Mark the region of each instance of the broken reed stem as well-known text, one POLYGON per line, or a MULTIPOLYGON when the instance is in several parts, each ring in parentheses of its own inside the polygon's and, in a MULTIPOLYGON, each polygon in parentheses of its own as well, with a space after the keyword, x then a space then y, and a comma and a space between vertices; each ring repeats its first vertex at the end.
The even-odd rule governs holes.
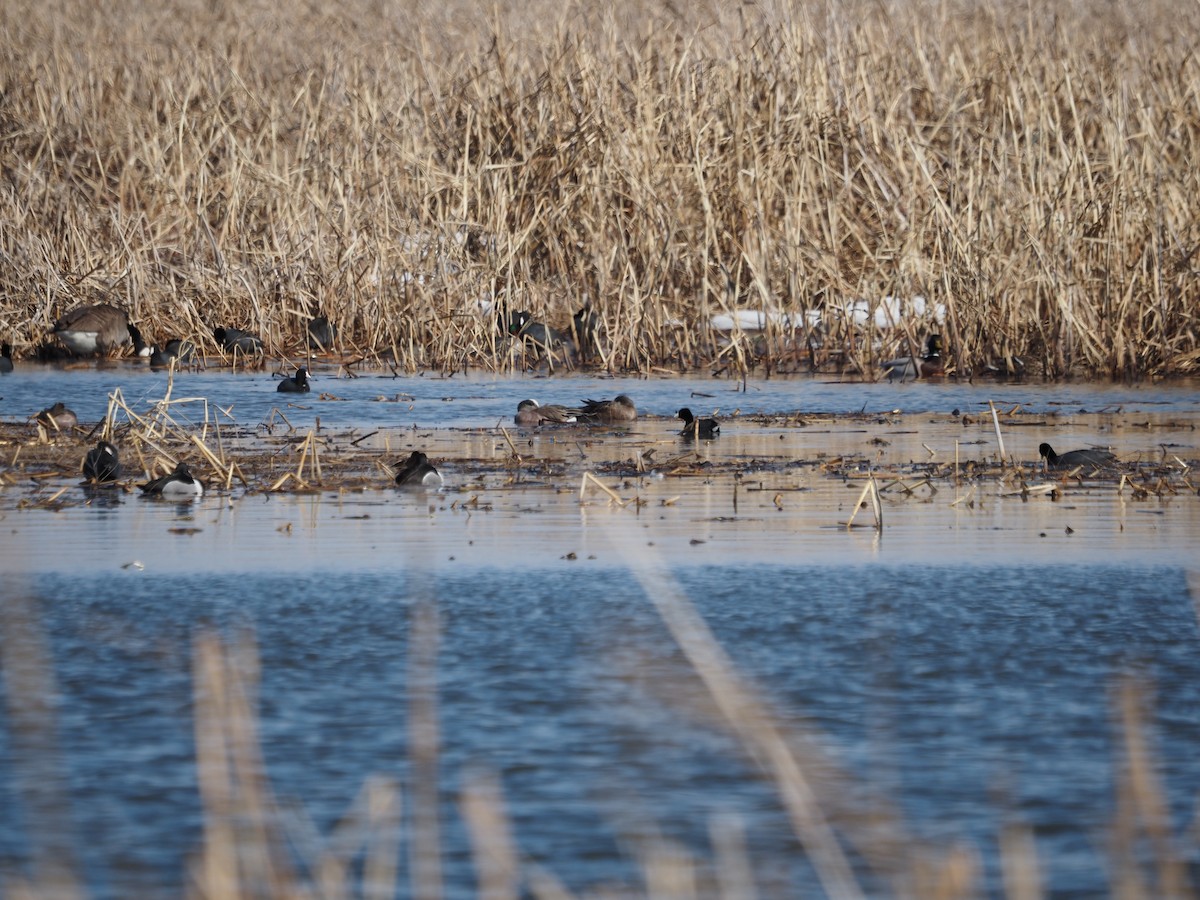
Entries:
POLYGON ((522 458, 518 452, 506 428, 500 425, 501 432, 509 447, 513 457, 519 464, 522 458))
POLYGON ((845 526, 847 530, 851 529, 857 513, 865 504, 866 499, 870 496, 875 519, 875 527, 877 532, 882 532, 883 526, 882 508, 879 488, 872 473, 864 487, 845 526))
POLYGON ((581 502, 584 500, 586 489, 589 484, 596 486, 602 491, 607 494, 612 501, 623 507, 627 505, 629 501, 624 500, 615 492, 605 485, 590 472, 585 472, 582 479, 579 498, 581 502))
POLYGON ((993 402, 989 400, 989 405, 993 422, 999 450, 1001 467, 1005 468, 1007 464, 1005 448, 998 418, 998 414, 993 402))
POLYGON ((310 431, 302 442, 299 448, 300 454, 300 459, 294 477, 298 483, 304 484, 302 476, 305 463, 307 461, 312 442, 313 433, 310 431))

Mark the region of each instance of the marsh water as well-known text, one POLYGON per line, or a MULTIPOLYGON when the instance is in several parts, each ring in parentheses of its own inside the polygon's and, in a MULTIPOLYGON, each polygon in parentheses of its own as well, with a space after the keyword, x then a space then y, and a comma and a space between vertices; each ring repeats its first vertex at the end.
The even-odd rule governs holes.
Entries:
MULTIPOLYGON (((28 507, 30 492, 83 491, 66 478, 0 488, 3 704, 0 708, 0 877, 31 876, 51 855, 70 864, 92 897, 173 897, 183 894, 204 826, 196 769, 192 663, 198 633, 253 634, 260 662, 257 712, 265 772, 291 826, 297 859, 325 847, 370 778, 394 778, 405 797, 415 792, 410 698, 415 610, 435 608, 440 797, 446 897, 475 896, 478 874, 458 801, 473 772, 495 773, 522 864, 551 873, 569 889, 638 893, 644 848, 671 839, 697 860, 713 859, 713 831, 737 822, 761 897, 821 894, 776 783, 705 701, 698 677, 658 612, 662 585, 700 614, 736 669, 806 755, 824 812, 848 839, 888 812, 891 867, 865 851, 852 855, 865 894, 899 894, 915 860, 970 848, 984 895, 1005 893, 1000 837, 1015 825, 1030 828, 1046 893, 1064 898, 1106 895, 1116 876, 1112 841, 1129 768, 1116 698, 1123 684, 1137 684, 1176 855, 1191 867, 1200 861, 1191 827, 1200 790, 1200 659, 1196 612, 1200 504, 1194 474, 1181 469, 1170 490, 1138 495, 1111 479, 1034 477, 1056 492, 1020 491, 1004 479, 884 478, 883 530, 844 526, 874 521, 859 505, 864 481, 795 461, 857 454, 866 464, 985 460, 998 456, 988 403, 1029 411, 1028 425, 1005 432, 1006 453, 1034 468, 1038 444, 1109 447, 1125 460, 1197 460, 1200 387, 1067 385, 841 384, 809 379, 760 380, 329 376, 316 372, 312 395, 283 406, 269 374, 179 374, 174 397, 202 397, 243 428, 315 427, 360 435, 382 454, 426 446, 448 482, 442 492, 400 492, 388 486, 288 494, 212 489, 198 503, 160 503, 117 491, 102 500, 28 507), (633 427, 592 432, 514 429, 511 417, 520 398, 567 403, 625 392, 645 414, 633 427), (682 405, 724 418, 721 438, 681 449, 673 412, 682 405), (511 453, 510 439, 527 461, 562 460, 553 478, 530 465, 503 479, 480 476, 477 463, 511 453), (625 460, 629 469, 600 479, 623 503, 584 481, 597 464, 625 460), (655 463, 683 449, 695 455, 684 473, 655 463), (17 678, 39 659, 44 678, 17 678)), ((24 366, 0 380, 0 417, 17 422, 62 399, 88 424, 101 419, 117 386, 132 408, 163 396, 167 376, 133 368, 64 370, 24 366)), ((398 895, 411 895, 402 853, 398 895)))

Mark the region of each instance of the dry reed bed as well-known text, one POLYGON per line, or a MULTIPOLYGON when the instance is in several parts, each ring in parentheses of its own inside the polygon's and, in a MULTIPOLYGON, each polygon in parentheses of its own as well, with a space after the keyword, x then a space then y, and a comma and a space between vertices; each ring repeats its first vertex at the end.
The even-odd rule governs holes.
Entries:
POLYGON ((78 303, 108 299, 126 307, 157 341, 190 333, 212 348, 211 326, 224 323, 259 331, 276 354, 294 349, 308 317, 323 311, 340 327, 345 348, 413 369, 514 366, 481 303, 525 309, 561 328, 587 297, 602 318, 599 366, 618 371, 713 365, 772 371, 824 364, 870 370, 880 357, 916 347, 931 321, 911 318, 883 335, 836 312, 851 300, 924 296, 945 307, 948 350, 960 373, 1014 354, 1035 374, 1095 373, 1117 377, 1195 372, 1200 366, 1193 254, 1200 241, 1196 208, 1200 8, 1154 0, 1138 8, 1078 0, 1044 12, 1027 4, 916 0, 908 4, 678 6, 559 4, 380 6, 360 0, 276 11, 270 4, 174 1, 164 4, 11 1, 0 8, 0 337, 27 353, 59 314, 78 303), (711 315, 740 308, 821 314, 820 334, 774 324, 761 334, 714 332, 711 315))

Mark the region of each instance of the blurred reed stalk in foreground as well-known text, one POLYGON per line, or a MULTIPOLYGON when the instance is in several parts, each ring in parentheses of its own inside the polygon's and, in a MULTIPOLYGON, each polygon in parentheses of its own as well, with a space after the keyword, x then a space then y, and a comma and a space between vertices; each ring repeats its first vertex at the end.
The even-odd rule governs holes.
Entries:
MULTIPOLYGON (((258 661, 253 640, 245 633, 229 642, 205 632, 194 643, 196 761, 204 818, 203 838, 191 870, 188 896, 218 900, 252 897, 394 897, 401 881, 400 844, 408 838, 411 896, 425 900, 443 897, 438 768, 437 680, 438 616, 427 598, 414 606, 408 666, 413 809, 402 818, 399 786, 387 779, 371 778, 329 835, 322 839, 298 809, 281 805, 273 795, 260 746, 257 715, 258 661)), ((872 878, 890 896, 950 899, 979 897, 980 862, 972 846, 932 847, 913 840, 886 802, 874 810, 855 809, 846 775, 817 749, 817 736, 790 728, 739 674, 677 583, 646 550, 614 531, 636 576, 684 654, 713 713, 771 779, 825 895, 844 898, 878 894, 863 883, 872 878)), ((9 578, 0 610, 0 669, 18 794, 24 806, 33 854, 29 874, 0 873, 4 895, 20 899, 86 897, 78 873, 61 753, 55 743, 53 664, 48 657, 37 608, 25 586, 9 578)), ((1167 804, 1145 722, 1146 693, 1128 682, 1117 690, 1118 729, 1125 739, 1116 815, 1110 834, 1113 897, 1129 899, 1195 896, 1184 862, 1192 851, 1171 833, 1167 804)), ((671 840, 648 838, 635 847, 645 882, 624 896, 751 899, 759 893, 739 821, 726 815, 711 821, 712 859, 708 864, 671 840)), ((538 900, 559 900, 573 896, 551 870, 519 861, 499 779, 483 770, 468 776, 460 802, 472 844, 479 897, 502 900, 521 896, 522 886, 538 900)), ((1005 897, 1032 900, 1045 895, 1031 830, 1015 822, 999 838, 1005 897)))

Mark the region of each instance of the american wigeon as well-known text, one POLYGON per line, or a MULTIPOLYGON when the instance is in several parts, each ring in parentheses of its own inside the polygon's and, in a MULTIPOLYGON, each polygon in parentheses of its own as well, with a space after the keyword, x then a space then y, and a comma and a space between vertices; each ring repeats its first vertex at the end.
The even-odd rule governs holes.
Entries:
POLYGON ((695 438, 708 439, 717 436, 720 431, 720 426, 716 419, 711 417, 695 418, 690 409, 685 407, 680 409, 676 417, 684 421, 684 428, 678 433, 685 438, 695 438))
POLYGON ((52 406, 43 410, 37 414, 36 420, 50 431, 64 431, 78 425, 77 415, 60 401, 52 406))
POLYGON ((520 402, 514 420, 517 425, 534 426, 545 424, 568 424, 577 422, 577 411, 558 405, 540 406, 536 400, 528 399, 520 402))
POLYGON ((396 485, 406 487, 437 487, 443 485, 443 479, 438 471, 428 460, 427 455, 420 451, 413 451, 404 463, 397 463, 395 467, 397 471, 395 478, 396 485))
POLYGON ((14 365, 12 359, 12 348, 10 344, 6 342, 0 345, 0 374, 4 374, 11 373, 14 369, 14 365))
POLYGON ((107 441, 100 440, 95 447, 87 453, 83 463, 83 473, 91 482, 102 483, 115 481, 120 477, 121 467, 117 450, 115 446, 107 441))
POLYGON ((154 348, 150 358, 150 365, 155 368, 168 367, 173 360, 179 365, 192 365, 195 361, 195 346, 190 340, 182 339, 172 339, 167 342, 163 348, 154 348))
POLYGON ((919 357, 904 357, 884 362, 881 367, 886 371, 888 379, 924 378, 945 374, 945 364, 941 355, 943 348, 942 339, 939 334, 931 334, 927 337, 924 355, 919 357))
POLYGON ((277 392, 310 392, 310 387, 308 380, 308 375, 306 367, 298 367, 294 375, 284 379, 277 385, 277 392))
POLYGON ((169 498, 197 498, 203 495, 203 485, 190 472, 186 463, 179 462, 172 473, 159 477, 139 486, 144 495, 158 495, 169 498))
POLYGON ((214 337, 218 344, 227 352, 248 355, 262 355, 263 347, 260 337, 235 328, 215 327, 213 333, 214 337))
POLYGON ((312 318, 307 325, 307 343, 309 348, 315 351, 328 351, 332 349, 336 336, 336 327, 325 315, 312 318))
POLYGON ((580 421, 596 423, 620 423, 633 421, 637 419, 637 410, 632 400, 627 395, 621 394, 610 400, 585 400, 578 417, 580 421))
POLYGON ((1042 442, 1039 447, 1039 455, 1046 460, 1048 467, 1054 469, 1069 469, 1081 466, 1097 468, 1113 465, 1116 461, 1115 455, 1108 451, 1096 449, 1083 449, 1070 451, 1061 455, 1055 453, 1050 444, 1042 442))
POLYGON ((68 350, 77 355, 105 354, 130 344, 138 333, 135 327, 130 324, 127 314, 120 309, 108 304, 97 304, 77 307, 67 312, 55 322, 52 332, 68 350))

